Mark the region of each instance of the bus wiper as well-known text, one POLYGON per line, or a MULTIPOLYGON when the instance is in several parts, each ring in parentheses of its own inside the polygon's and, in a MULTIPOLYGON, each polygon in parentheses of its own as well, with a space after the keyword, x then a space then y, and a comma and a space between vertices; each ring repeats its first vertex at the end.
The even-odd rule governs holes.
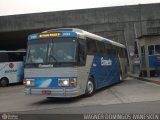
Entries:
POLYGON ((58 62, 56 58, 55 59, 54 55, 49 55, 49 61, 50 63, 50 58, 53 58, 55 62, 58 62))

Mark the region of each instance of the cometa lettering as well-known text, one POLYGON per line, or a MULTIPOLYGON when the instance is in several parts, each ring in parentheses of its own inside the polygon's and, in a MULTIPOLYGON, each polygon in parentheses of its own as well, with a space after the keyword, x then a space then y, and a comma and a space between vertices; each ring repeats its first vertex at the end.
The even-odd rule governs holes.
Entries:
POLYGON ((109 60, 105 60, 102 56, 101 61, 101 66, 111 66, 112 64, 112 60, 108 59, 109 60))
POLYGON ((42 68, 46 68, 53 67, 53 64, 45 65, 39 64, 39 67, 42 68))

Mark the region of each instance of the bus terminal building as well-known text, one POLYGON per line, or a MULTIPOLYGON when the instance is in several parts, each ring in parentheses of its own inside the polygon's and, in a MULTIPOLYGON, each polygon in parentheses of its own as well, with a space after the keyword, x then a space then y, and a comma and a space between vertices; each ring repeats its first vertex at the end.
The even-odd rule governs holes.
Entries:
MULTIPOLYGON (((126 46, 127 48, 130 72, 133 73, 139 69, 139 72, 141 72, 141 68, 144 69, 140 59, 142 54, 137 41, 142 42, 144 41, 141 39, 151 39, 150 41, 152 42, 152 39, 158 39, 159 41, 160 25, 160 3, 155 4, 143 4, 126 6, 110 7, 97 8, 77 10, 60 11, 29 14, 16 15, 4 16, 0 16, 0 40, 1 38, 0 50, 7 50, 26 49, 28 35, 34 33, 38 33, 49 29, 62 28, 79 28, 87 31, 101 36, 112 40, 120 43, 126 46), (137 67, 139 63, 139 68, 137 67)), ((141 73, 145 75, 149 73, 148 68, 147 71, 141 73)), ((157 46, 150 46, 151 49, 154 48, 154 53, 157 46)), ((155 71, 150 73, 157 75, 155 71)), ((152 67, 150 70, 152 71, 152 67)))

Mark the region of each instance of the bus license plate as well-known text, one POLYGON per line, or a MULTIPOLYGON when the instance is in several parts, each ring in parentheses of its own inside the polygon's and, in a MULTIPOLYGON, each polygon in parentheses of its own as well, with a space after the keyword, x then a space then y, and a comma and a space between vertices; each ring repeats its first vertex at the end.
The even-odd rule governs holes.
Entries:
POLYGON ((51 91, 49 90, 42 90, 42 94, 45 94, 50 95, 51 93, 51 91))

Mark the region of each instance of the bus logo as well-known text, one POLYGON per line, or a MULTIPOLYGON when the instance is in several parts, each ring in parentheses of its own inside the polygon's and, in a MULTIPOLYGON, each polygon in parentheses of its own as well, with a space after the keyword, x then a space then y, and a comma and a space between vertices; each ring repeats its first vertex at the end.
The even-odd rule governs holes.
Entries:
POLYGON ((109 60, 105 60, 102 56, 101 61, 101 66, 111 66, 112 64, 112 60, 108 59, 109 60))
POLYGON ((13 63, 9 63, 9 68, 11 68, 11 70, 14 66, 14 64, 13 63))

